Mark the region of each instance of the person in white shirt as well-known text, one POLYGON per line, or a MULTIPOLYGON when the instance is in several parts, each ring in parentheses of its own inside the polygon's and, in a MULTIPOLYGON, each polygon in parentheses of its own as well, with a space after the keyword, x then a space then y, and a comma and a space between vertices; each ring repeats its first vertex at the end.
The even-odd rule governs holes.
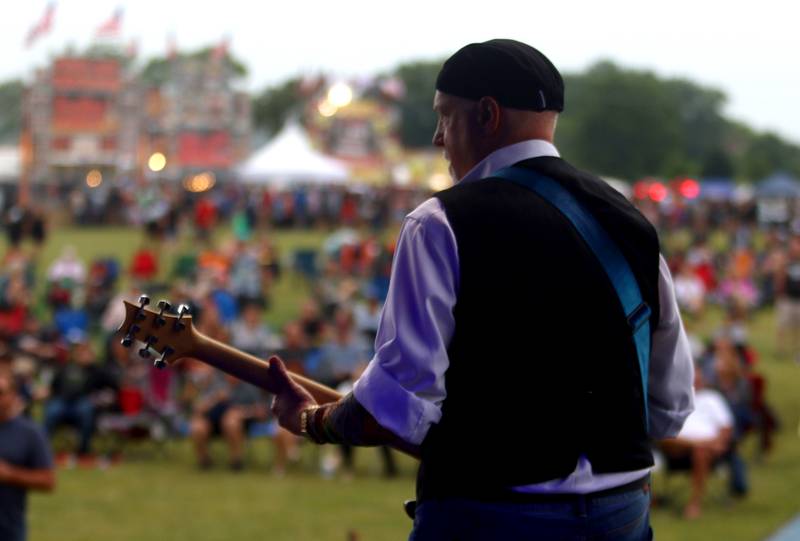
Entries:
POLYGON ((695 409, 687 418, 681 430, 675 438, 666 439, 659 442, 660 449, 669 457, 675 459, 689 458, 691 466, 692 488, 690 498, 684 510, 684 516, 689 519, 700 517, 702 501, 705 492, 708 475, 714 463, 728 451, 731 444, 734 424, 734 417, 723 395, 717 390, 705 387, 702 370, 696 369, 695 374, 695 409))

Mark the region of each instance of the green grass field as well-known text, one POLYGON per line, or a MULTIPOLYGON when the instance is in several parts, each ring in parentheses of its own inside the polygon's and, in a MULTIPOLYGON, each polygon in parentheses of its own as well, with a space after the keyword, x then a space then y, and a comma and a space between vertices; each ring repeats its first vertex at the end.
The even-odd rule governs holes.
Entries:
MULTIPOLYGON (((78 469, 59 471, 58 489, 52 494, 32 496, 29 509, 30 541, 141 540, 242 541, 254 539, 344 541, 349 530, 357 530, 361 541, 406 539, 411 524, 401 510, 401 502, 413 496, 415 462, 402 456, 400 477, 385 481, 380 474, 380 465, 376 450, 359 449, 356 456, 357 471, 354 479, 322 479, 318 473, 319 449, 305 444, 302 459, 283 479, 270 474, 271 449, 267 440, 251 442, 248 469, 238 475, 222 468, 206 473, 197 472, 187 442, 172 442, 161 456, 146 446, 132 448, 124 462, 105 471, 78 469)), ((755 465, 752 445, 745 445, 744 454, 751 466, 751 495, 741 502, 727 499, 724 475, 713 477, 702 519, 686 523, 679 514, 687 496, 688 478, 682 474, 666 482, 662 474, 655 475, 654 492, 669 495, 669 504, 653 510, 653 524, 658 540, 762 540, 800 511, 800 433, 800 365, 775 359, 773 315, 765 312, 754 319, 750 333, 761 356, 760 370, 769 378, 768 396, 784 423, 773 454, 755 465)), ((40 268, 45 268, 65 243, 74 244, 85 261, 101 255, 117 255, 124 263, 141 240, 138 232, 126 229, 56 230, 42 256, 40 268)), ((287 275, 276 286, 273 306, 267 317, 272 324, 280 324, 294 316, 307 291, 302 282, 287 275)), ((319 232, 277 234, 276 243, 287 254, 294 246, 317 246, 325 235, 319 232)), ((226 460, 221 442, 214 450, 221 465, 226 460)), ((715 325, 713 316, 700 327, 707 332, 715 325)))

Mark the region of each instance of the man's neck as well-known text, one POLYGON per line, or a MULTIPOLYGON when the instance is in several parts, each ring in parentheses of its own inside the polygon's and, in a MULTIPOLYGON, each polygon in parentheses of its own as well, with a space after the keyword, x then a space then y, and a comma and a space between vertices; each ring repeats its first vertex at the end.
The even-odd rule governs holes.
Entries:
POLYGON ((493 172, 498 169, 512 165, 517 162, 527 159, 543 156, 559 156, 558 151, 552 143, 546 140, 538 139, 531 139, 517 142, 494 150, 479 162, 465 175, 458 182, 471 181, 488 176, 493 172))

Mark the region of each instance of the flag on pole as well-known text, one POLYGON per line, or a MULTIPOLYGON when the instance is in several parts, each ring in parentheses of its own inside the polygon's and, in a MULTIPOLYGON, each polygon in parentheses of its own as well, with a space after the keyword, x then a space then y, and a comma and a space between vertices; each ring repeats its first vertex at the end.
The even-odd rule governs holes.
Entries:
POLYGON ((178 55, 178 51, 176 39, 174 34, 170 33, 167 37, 167 58, 171 60, 175 59, 178 55))
POLYGON ((126 56, 130 58, 135 58, 138 53, 138 40, 134 38, 129 41, 126 51, 126 56))
POLYGON ((220 42, 219 44, 215 46, 212 52, 212 59, 215 61, 220 61, 227 55, 229 46, 229 39, 226 35, 220 42))
POLYGON ((52 27, 55 8, 55 3, 51 1, 48 5, 42 17, 29 31, 26 37, 25 44, 26 48, 30 48, 36 40, 50 31, 52 27))
POLYGON ((119 6, 114 12, 111 17, 98 27, 95 33, 95 37, 102 38, 107 38, 116 37, 120 34, 122 21, 123 11, 119 6))

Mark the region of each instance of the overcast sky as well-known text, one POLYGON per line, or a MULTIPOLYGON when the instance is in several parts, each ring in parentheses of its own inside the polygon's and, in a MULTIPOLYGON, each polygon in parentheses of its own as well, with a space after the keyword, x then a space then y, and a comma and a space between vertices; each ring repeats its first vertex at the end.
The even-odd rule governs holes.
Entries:
POLYGON ((646 68, 666 76, 680 76, 724 90, 729 99, 726 113, 761 130, 770 129, 800 144, 800 6, 789 0, 764 0, 745 2, 708 0, 651 2, 640 0, 577 1, 493 0, 483 3, 462 0, 397 0, 393 2, 345 0, 225 0, 221 1, 155 0, 57 0, 53 31, 26 50, 23 45, 28 30, 43 14, 48 0, 5 1, 0 23, 0 78, 29 77, 33 68, 44 65, 48 57, 70 43, 80 48, 91 42, 96 28, 119 6, 123 8, 122 41, 137 39, 140 59, 164 53, 171 33, 180 49, 212 44, 230 35, 232 53, 246 62, 250 72, 246 86, 254 90, 296 74, 320 70, 344 76, 367 75, 391 68, 401 61, 445 57, 467 43, 505 36, 527 42, 543 51, 561 71, 579 71, 600 59, 608 58, 626 67, 646 68))

